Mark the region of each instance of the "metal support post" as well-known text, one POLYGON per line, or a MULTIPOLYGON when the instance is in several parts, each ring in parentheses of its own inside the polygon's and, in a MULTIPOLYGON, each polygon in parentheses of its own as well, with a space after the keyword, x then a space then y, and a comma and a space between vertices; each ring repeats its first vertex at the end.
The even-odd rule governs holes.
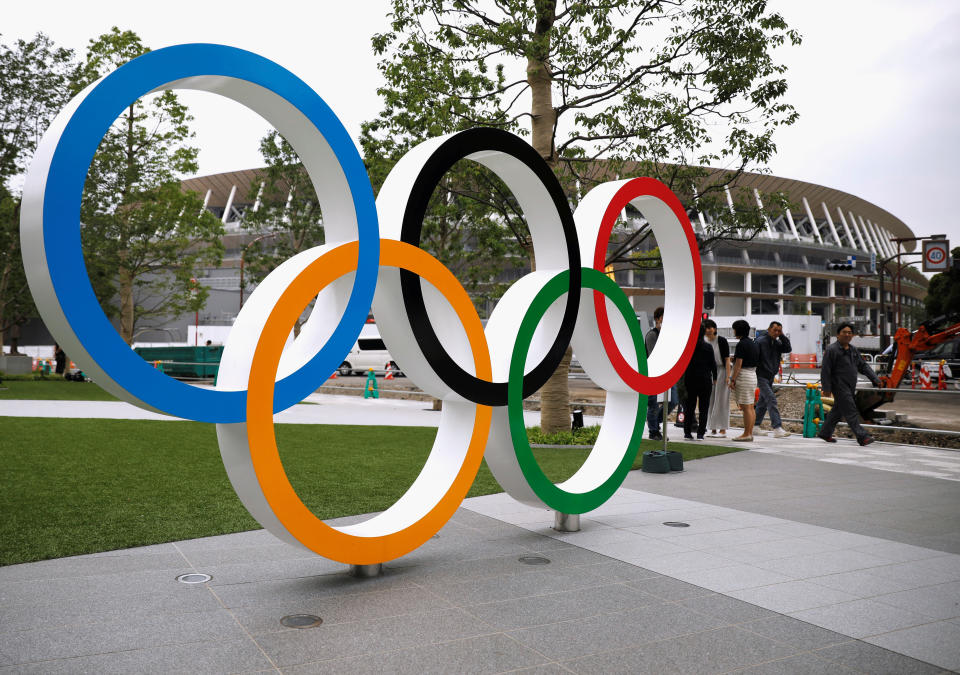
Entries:
POLYGON ((357 578, 373 578, 382 575, 383 571, 382 563, 374 563, 376 564, 354 565, 350 565, 350 575, 357 578))
POLYGON ((555 512, 555 521, 553 527, 554 530, 561 532, 576 532, 580 531, 580 514, 568 514, 559 512, 555 512))

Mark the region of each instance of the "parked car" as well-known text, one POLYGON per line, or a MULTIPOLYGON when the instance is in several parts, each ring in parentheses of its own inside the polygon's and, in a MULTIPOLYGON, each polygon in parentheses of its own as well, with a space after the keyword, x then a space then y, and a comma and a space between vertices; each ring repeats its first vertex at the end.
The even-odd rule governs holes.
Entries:
POLYGON ((396 376, 403 376, 397 365, 392 359, 375 325, 367 323, 363 328, 357 341, 338 369, 339 374, 343 376, 354 374, 366 374, 371 367, 376 371, 383 371, 389 367, 395 371, 396 376))
POLYGON ((930 373, 932 381, 939 381, 939 366, 941 359, 946 361, 944 370, 947 380, 960 376, 960 338, 937 345, 928 351, 916 354, 914 358, 922 363, 930 373))

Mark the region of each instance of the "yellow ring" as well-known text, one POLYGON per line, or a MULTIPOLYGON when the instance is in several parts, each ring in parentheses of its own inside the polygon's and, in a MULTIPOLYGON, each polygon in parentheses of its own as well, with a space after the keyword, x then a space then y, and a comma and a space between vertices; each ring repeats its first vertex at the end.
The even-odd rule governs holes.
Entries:
MULTIPOLYGON (((264 497, 283 526, 303 545, 322 556, 349 564, 372 564, 394 559, 414 550, 439 530, 455 512, 470 488, 482 460, 489 432, 492 408, 477 404, 473 431, 463 463, 454 481, 435 506, 416 522, 405 528, 383 536, 367 537, 348 534, 328 525, 314 515, 299 498, 289 480, 281 462, 274 432, 273 417, 274 384, 281 353, 290 331, 305 307, 326 285, 357 268, 358 244, 352 241, 325 253, 303 270, 283 293, 271 312, 258 342, 251 365, 247 401, 247 433, 252 463, 264 497)), ((381 238, 380 265, 410 270, 430 282, 450 303, 464 327, 474 357, 477 378, 493 379, 489 351, 481 322, 467 293, 449 270, 425 251, 402 242, 381 238)))

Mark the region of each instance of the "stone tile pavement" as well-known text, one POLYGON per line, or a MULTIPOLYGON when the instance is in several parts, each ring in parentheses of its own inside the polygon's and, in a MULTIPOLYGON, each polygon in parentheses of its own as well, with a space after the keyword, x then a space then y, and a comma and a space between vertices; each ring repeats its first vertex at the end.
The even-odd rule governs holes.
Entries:
MULTIPOLYGON (((469 499, 437 537, 410 555, 388 564, 384 576, 363 581, 347 576, 345 567, 281 543, 263 530, 0 568, 0 673, 155 672, 281 672, 285 673, 422 672, 841 673, 937 673, 960 668, 960 556, 868 536, 625 487, 610 502, 583 519, 582 532, 560 534, 549 528, 551 513, 522 506, 503 494, 469 499), (323 625, 305 630, 283 628, 279 618, 296 612, 321 616, 323 625), (175 582, 176 575, 195 571, 213 575, 209 583, 190 586, 175 582), (548 564, 526 565, 519 560, 529 555, 548 559, 548 564), (689 522, 687 529, 662 526, 666 520, 689 522)), ((694 479, 696 466, 742 455, 731 455, 688 464, 694 479)))
MULTIPOLYGON (((690 462, 682 474, 652 475, 634 471, 612 501, 582 518, 582 532, 561 534, 550 529, 552 513, 524 507, 502 494, 469 499, 436 538, 409 555, 388 564, 383 577, 361 580, 347 576, 345 567, 286 545, 262 530, 0 568, 0 673, 478 672, 785 673, 935 673, 960 670, 960 488, 950 477, 917 474, 915 464, 928 448, 843 445, 828 449, 848 456, 824 455, 823 444, 797 439, 757 441, 750 451, 690 462), (279 618, 296 612, 319 615, 324 623, 304 631, 282 627, 279 618), (212 575, 210 583, 188 586, 175 581, 176 575, 199 571, 212 575), (520 557, 545 557, 550 563, 526 566, 520 557), (893 452, 876 467, 876 449, 893 452), (667 527, 667 520, 687 523, 689 527, 667 527)), ((298 415, 317 420, 322 406, 299 406, 298 415)), ((939 450, 938 460, 947 463, 956 454, 939 450)))
MULTIPOLYGON (((766 435, 765 431, 757 433, 750 449, 756 452, 776 454, 837 464, 845 464, 914 475, 960 481, 960 451, 956 450, 882 442, 878 441, 866 447, 860 447, 854 439, 837 439, 837 444, 828 444, 818 439, 807 439, 798 434, 794 434, 787 438, 775 439, 766 435)), ((707 438, 702 442, 718 445, 731 445, 729 439, 707 438)), ((740 429, 727 430, 729 436, 739 435, 740 429)))

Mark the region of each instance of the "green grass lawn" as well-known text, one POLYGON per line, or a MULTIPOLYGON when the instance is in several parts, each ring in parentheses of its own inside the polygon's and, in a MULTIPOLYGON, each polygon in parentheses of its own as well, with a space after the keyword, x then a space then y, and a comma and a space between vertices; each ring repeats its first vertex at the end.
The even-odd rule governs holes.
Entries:
POLYGON ((49 378, 28 380, 20 379, 8 379, 4 377, 0 383, 0 400, 18 399, 31 400, 74 400, 115 401, 120 400, 91 382, 74 382, 64 380, 58 376, 50 376, 49 378))
MULTIPOLYGON (((80 419, 18 418, 0 418, 0 565, 242 531, 259 527, 237 498, 222 466, 214 425, 194 422, 80 419)), ((276 425, 282 459, 292 483, 305 503, 322 519, 383 510, 400 497, 421 469, 436 433, 434 428, 312 425, 276 425)), ((573 474, 586 456, 586 449, 536 449, 536 454, 547 475, 557 482, 573 474)), ((737 450, 696 444, 671 443, 688 460, 737 450)), ((484 463, 469 494, 474 496, 502 491, 484 463)), ((643 451, 656 445, 644 440, 643 451)))

